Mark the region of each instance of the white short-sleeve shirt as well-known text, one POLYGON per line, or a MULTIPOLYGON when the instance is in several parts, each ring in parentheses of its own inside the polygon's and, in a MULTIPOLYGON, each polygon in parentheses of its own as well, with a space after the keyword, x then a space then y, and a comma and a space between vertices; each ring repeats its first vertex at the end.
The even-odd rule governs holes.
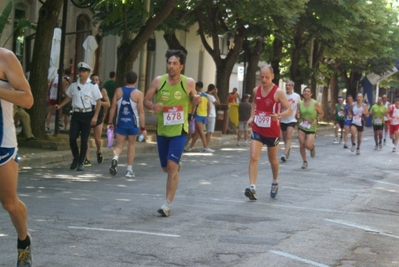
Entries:
POLYGON ((93 102, 94 104, 97 100, 102 98, 102 95, 97 84, 93 83, 92 83, 90 79, 86 79, 88 80, 83 84, 82 85, 78 79, 78 81, 71 84, 68 88, 66 92, 67 96, 71 98, 72 100, 72 108, 87 109, 92 108, 93 102))
MULTIPOLYGON (((297 120, 295 116, 297 112, 297 107, 301 100, 299 94, 298 94, 294 92, 291 94, 286 94, 287 99, 293 111, 292 115, 281 119, 281 122, 286 124, 294 122, 297 122, 297 120)), ((283 111, 285 110, 284 108, 283 111)))

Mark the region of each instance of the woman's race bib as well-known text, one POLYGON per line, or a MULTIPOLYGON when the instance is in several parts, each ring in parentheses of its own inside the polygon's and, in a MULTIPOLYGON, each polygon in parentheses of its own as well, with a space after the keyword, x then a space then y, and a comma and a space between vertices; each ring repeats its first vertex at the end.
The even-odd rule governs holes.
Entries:
POLYGON ((183 107, 181 106, 174 106, 172 107, 164 107, 163 109, 163 113, 164 125, 172 125, 183 124, 184 122, 184 114, 183 107))
POLYGON ((382 118, 375 118, 374 120, 374 124, 377 125, 382 125, 382 118))
POLYGON ((311 122, 306 120, 302 120, 300 123, 300 127, 304 128, 305 129, 310 129, 312 125, 312 124, 311 122))
POLYGON ((361 125, 362 123, 362 115, 356 114, 354 114, 353 117, 352 122, 357 125, 361 125))

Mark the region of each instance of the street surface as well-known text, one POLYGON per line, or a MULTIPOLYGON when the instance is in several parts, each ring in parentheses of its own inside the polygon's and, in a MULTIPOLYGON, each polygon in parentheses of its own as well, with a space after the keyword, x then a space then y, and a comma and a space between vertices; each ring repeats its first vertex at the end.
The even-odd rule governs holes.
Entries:
MULTIPOLYGON (((280 266, 295 267, 318 266, 399 266, 399 203, 398 199, 399 181, 398 171, 399 153, 391 153, 392 147, 390 142, 380 151, 374 151, 372 129, 367 128, 359 157, 341 144, 334 143, 332 135, 318 135, 316 139, 316 158, 308 158, 309 168, 302 171, 297 139, 293 145, 291 155, 287 162, 280 165, 279 191, 276 200, 269 197, 271 173, 265 150, 260 161, 257 188, 258 201, 251 202, 244 195, 244 190, 248 185, 248 169, 249 148, 230 145, 217 148, 215 153, 190 152, 184 154, 179 186, 173 205, 171 216, 167 218, 160 217, 157 210, 164 201, 166 176, 162 171, 156 154, 137 155, 134 167, 136 178, 128 179, 124 177, 126 157, 121 157, 117 175, 113 179, 108 173, 110 158, 106 159, 102 165, 95 163, 83 172, 69 171, 69 164, 20 170, 19 195, 29 208, 29 228, 33 238, 34 266, 93 267, 156 266, 280 266)), ((0 266, 14 266, 16 261, 16 236, 6 211, 0 210, 0 266)))

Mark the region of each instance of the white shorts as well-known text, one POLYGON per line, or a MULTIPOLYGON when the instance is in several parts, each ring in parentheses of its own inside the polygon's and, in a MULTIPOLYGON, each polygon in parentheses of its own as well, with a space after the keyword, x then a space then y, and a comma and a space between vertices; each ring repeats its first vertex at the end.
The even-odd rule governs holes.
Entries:
POLYGON ((239 124, 239 130, 242 131, 248 131, 249 128, 248 125, 247 121, 240 121, 239 124))
POLYGON ((213 133, 215 129, 215 127, 216 117, 208 117, 207 128, 206 126, 207 132, 213 133))

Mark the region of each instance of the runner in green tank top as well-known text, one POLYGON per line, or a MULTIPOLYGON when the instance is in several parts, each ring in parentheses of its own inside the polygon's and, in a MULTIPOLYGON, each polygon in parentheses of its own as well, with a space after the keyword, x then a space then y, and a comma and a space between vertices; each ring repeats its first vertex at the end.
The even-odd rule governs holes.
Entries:
POLYGON ((335 114, 335 126, 334 124, 335 137, 334 142, 337 141, 338 137, 338 129, 340 129, 340 139, 339 143, 341 143, 342 142, 344 126, 345 116, 345 104, 343 104, 343 97, 339 96, 337 100, 338 102, 335 107, 333 114, 335 114))
POLYGON ((382 149, 383 127, 384 129, 384 117, 388 112, 388 111, 385 105, 383 105, 382 97, 378 97, 377 103, 372 106, 369 113, 373 116, 373 125, 375 145, 375 150, 382 149))
POLYGON ((300 145, 300 152, 303 162, 302 169, 306 169, 308 165, 306 157, 306 149, 310 150, 310 154, 313 159, 316 153, 315 149, 314 140, 318 121, 322 118, 324 114, 322 109, 320 105, 316 101, 311 98, 312 95, 310 87, 304 87, 303 92, 304 100, 302 101, 298 110, 297 115, 299 125, 298 138, 300 145))
POLYGON ((154 111, 157 115, 157 144, 159 157, 162 169, 167 173, 166 199, 164 203, 158 211, 163 216, 169 216, 171 211, 171 205, 178 185, 179 177, 180 161, 187 138, 188 130, 187 115, 188 117, 188 102, 193 99, 194 104, 198 104, 202 101, 195 89, 195 81, 191 78, 181 75, 186 59, 186 55, 180 50, 168 50, 166 54, 167 69, 168 74, 156 77, 152 82, 144 98, 144 106, 148 109, 154 111), (152 100, 156 93, 156 104, 152 103, 152 100))

